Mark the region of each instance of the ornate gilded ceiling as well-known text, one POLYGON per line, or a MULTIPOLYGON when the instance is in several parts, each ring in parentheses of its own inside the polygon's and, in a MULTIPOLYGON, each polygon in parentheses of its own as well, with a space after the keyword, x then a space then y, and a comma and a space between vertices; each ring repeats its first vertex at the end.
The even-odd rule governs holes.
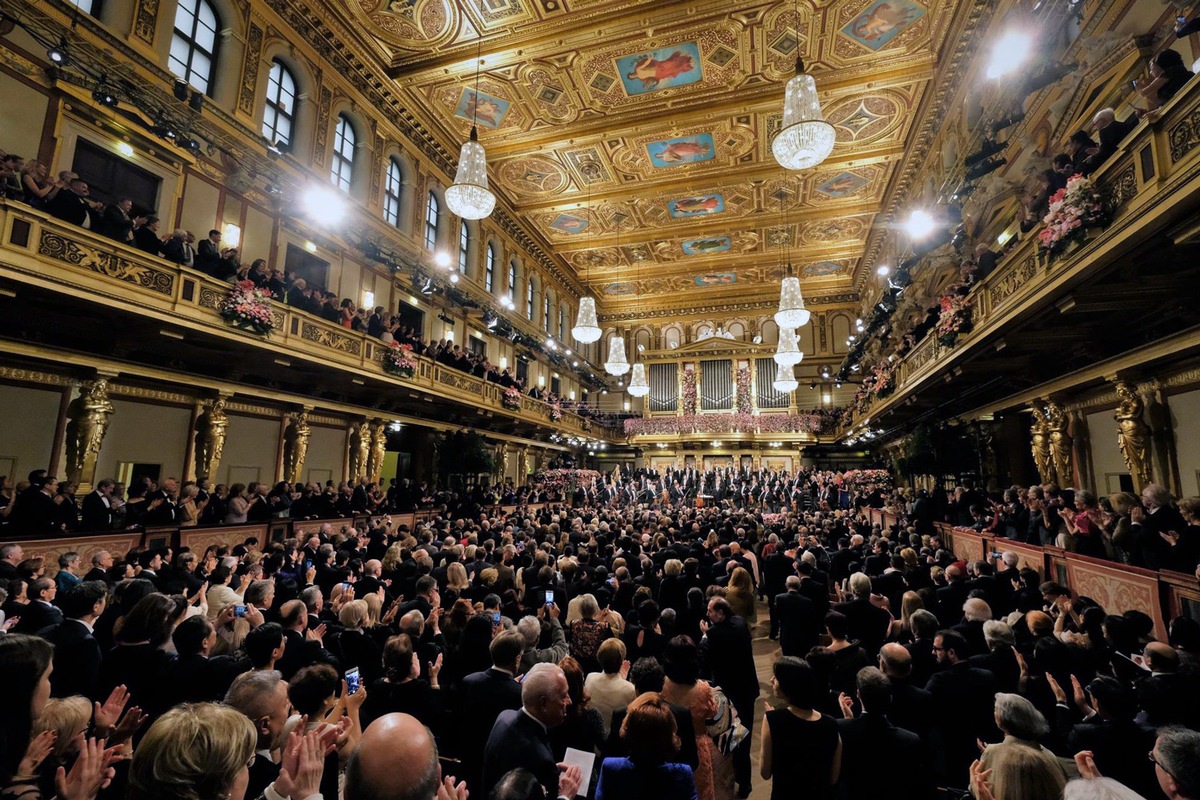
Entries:
POLYGON ((722 0, 349 0, 336 8, 371 38, 413 111, 452 151, 468 134, 474 114, 489 157, 491 179, 525 226, 539 234, 590 286, 610 313, 644 298, 687 293, 692 301, 761 299, 775 294, 785 249, 807 288, 825 294, 844 293, 860 283, 864 251, 918 128, 917 111, 935 85, 938 65, 964 5, 947 0, 843 0, 770 3, 722 0), (770 155, 770 139, 780 126, 783 84, 792 73, 798 52, 816 77, 827 119, 836 127, 837 143, 830 159, 815 171, 785 174, 770 155), (475 54, 482 31, 482 74, 475 90, 475 54))

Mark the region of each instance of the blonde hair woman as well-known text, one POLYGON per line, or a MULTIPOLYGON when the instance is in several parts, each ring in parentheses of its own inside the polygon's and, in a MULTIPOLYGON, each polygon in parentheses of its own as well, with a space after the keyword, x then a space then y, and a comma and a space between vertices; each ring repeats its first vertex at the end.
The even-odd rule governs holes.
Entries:
POLYGON ((233 708, 213 703, 180 704, 162 716, 150 727, 137 749, 130 768, 128 797, 134 800, 244 800, 249 777, 248 768, 254 757, 257 738, 253 723, 241 713, 233 708))
POLYGON ((752 580, 749 571, 739 566, 734 569, 731 575, 725 597, 732 607, 735 614, 742 617, 748 626, 753 626, 757 621, 757 611, 752 580))
POLYGON ((917 592, 909 590, 903 593, 901 600, 901 613, 899 619, 893 619, 888 635, 888 640, 903 643, 911 642, 913 638, 910 621, 913 613, 925 608, 923 600, 917 592))

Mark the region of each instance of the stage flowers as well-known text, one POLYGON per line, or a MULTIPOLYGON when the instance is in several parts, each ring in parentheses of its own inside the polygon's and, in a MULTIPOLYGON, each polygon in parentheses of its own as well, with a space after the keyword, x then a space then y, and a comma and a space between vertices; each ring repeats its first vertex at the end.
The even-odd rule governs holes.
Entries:
POLYGON ((257 334, 265 336, 269 335, 274 328, 274 318, 272 313, 268 294, 254 285, 251 281, 245 280, 237 283, 220 305, 219 312, 223 319, 233 326, 251 331, 257 334))

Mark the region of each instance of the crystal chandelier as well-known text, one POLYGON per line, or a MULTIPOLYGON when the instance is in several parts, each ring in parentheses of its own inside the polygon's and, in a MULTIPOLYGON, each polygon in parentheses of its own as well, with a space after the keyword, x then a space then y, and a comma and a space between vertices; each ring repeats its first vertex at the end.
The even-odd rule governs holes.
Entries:
POLYGON ((787 274, 782 280, 779 306, 774 318, 780 329, 789 328, 795 329, 802 327, 809 322, 811 315, 805 305, 799 279, 791 274, 792 270, 789 263, 787 274))
POLYGON ((479 93, 480 61, 482 38, 481 31, 477 46, 474 104, 472 115, 472 125, 469 140, 462 145, 454 183, 445 192, 445 200, 450 211, 463 219, 476 220, 489 216, 495 207, 496 197, 488 188, 487 167, 485 150, 479 143, 476 123, 479 93))
POLYGON ((789 170, 798 170, 811 168, 823 162, 833 149, 835 134, 833 126, 824 120, 813 77, 806 73, 802 58, 797 57, 796 66, 797 74, 787 82, 784 102, 783 127, 772 142, 772 153, 780 165, 789 170))
POLYGON ((795 330, 791 328, 780 328, 779 339, 774 359, 778 365, 791 367, 801 362, 803 355, 798 346, 798 337, 795 330))
POLYGON ((793 366, 779 363, 773 385, 774 389, 780 393, 789 393, 798 388, 798 382, 794 374, 793 366))
POLYGON ((574 339, 581 343, 588 344, 598 341, 602 334, 601 330, 598 324, 595 297, 585 296, 580 299, 575 326, 570 330, 574 339))
POLYGON ((650 389, 648 383, 644 364, 640 362, 633 364, 631 377, 627 391, 631 396, 639 398, 645 397, 649 393, 650 389))
POLYGON ((605 371, 614 376, 621 376, 630 371, 630 366, 627 360, 625 350, 625 345, 623 337, 618 334, 613 336, 609 341, 609 352, 608 359, 604 364, 605 371))

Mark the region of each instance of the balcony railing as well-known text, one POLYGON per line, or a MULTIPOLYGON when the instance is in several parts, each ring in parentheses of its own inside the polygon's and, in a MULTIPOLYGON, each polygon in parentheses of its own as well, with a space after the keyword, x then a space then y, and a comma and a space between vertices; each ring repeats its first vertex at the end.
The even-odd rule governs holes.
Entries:
POLYGON ((551 421, 551 404, 524 396, 520 411, 504 408, 502 401, 503 387, 421 356, 413 356, 418 368, 410 379, 385 373, 381 364, 389 346, 378 339, 329 322, 310 313, 273 301, 274 331, 265 337, 231 327, 217 311, 232 287, 192 268, 182 267, 60 221, 22 204, 0 201, 0 275, 80 297, 112 298, 137 312, 161 320, 255 346, 279 356, 303 356, 449 401, 468 402, 500 415, 558 430, 566 434, 616 440, 619 430, 564 409, 560 421, 551 421))
POLYGON ((1161 228, 1165 215, 1200 196, 1200 80, 1193 80, 1152 119, 1145 120, 1127 136, 1115 155, 1092 177, 1114 213, 1110 225, 1074 249, 1053 258, 1039 250, 1035 227, 999 264, 993 272, 974 286, 969 295, 972 306, 972 331, 961 335, 949 348, 939 342, 936 330, 932 330, 902 358, 894 373, 895 390, 885 398, 877 398, 855 416, 851 426, 903 401, 914 387, 950 367, 972 347, 1033 308, 1042 306, 1065 288, 1078 285, 1120 256, 1119 246, 1161 228))

